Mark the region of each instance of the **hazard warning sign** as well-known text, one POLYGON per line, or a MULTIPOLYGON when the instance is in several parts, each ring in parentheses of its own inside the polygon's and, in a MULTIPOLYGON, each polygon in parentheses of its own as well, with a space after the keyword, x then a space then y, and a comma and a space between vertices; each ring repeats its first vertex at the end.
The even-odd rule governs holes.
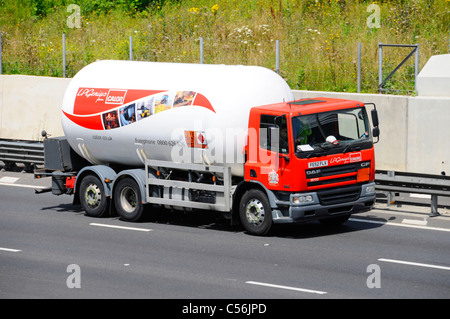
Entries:
POLYGON ((185 131, 185 135, 187 146, 191 148, 207 148, 207 142, 205 133, 202 131, 185 131))

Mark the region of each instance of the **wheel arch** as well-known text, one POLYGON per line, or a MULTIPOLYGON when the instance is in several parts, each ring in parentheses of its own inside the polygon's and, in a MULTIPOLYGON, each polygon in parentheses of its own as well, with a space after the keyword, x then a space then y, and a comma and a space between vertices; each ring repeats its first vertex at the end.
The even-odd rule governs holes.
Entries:
POLYGON ((232 216, 233 224, 235 221, 239 221, 239 209, 240 201, 245 192, 252 189, 258 189, 262 191, 267 197, 272 208, 276 208, 277 206, 275 200, 275 195, 262 184, 258 181, 253 181, 247 182, 243 181, 237 185, 236 189, 233 195, 232 216))
POLYGON ((78 194, 80 188, 81 182, 85 177, 89 175, 93 175, 97 176, 102 183, 105 191, 105 196, 111 198, 112 194, 112 186, 110 182, 106 182, 107 180, 111 181, 115 180, 117 175, 115 171, 111 167, 104 165, 97 165, 93 166, 88 166, 83 168, 77 175, 74 187, 75 191, 74 192, 75 196, 74 197, 74 204, 79 204, 80 202, 78 194))
POLYGON ((144 169, 129 169, 119 172, 113 182, 111 189, 111 197, 113 196, 115 188, 119 181, 123 180, 125 178, 129 177, 133 179, 138 185, 140 190, 142 202, 143 204, 147 203, 146 188, 146 178, 145 174, 146 174, 144 169))

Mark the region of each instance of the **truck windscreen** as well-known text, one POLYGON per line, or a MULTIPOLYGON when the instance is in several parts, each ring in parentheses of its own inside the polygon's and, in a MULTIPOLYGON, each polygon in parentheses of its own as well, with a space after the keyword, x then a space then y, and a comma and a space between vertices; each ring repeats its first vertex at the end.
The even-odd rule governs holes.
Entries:
POLYGON ((373 144, 369 124, 367 113, 364 107, 355 108, 328 112, 297 116, 292 118, 292 126, 295 152, 297 157, 302 158, 307 158, 331 154, 342 153, 370 148, 373 144))

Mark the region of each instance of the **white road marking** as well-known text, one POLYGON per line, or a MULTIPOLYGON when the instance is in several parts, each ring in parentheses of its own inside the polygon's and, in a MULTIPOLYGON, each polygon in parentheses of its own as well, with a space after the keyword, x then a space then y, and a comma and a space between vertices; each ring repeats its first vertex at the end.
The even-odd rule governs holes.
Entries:
POLYGON ((5 183, 14 183, 18 180, 20 179, 15 177, 10 177, 7 176, 0 178, 0 182, 5 183))
POLYGON ((4 183, 0 182, 0 186, 10 186, 17 187, 28 188, 39 189, 43 189, 47 187, 43 186, 31 185, 20 184, 4 183))
POLYGON ((145 232, 149 232, 154 230, 151 229, 137 228, 133 227, 129 227, 113 225, 106 224, 90 223, 91 226, 104 227, 108 228, 112 228, 128 230, 140 231, 145 232))
POLYGON ((388 262, 392 263, 396 263, 409 265, 416 266, 431 268, 447 270, 450 270, 450 267, 444 266, 436 265, 421 263, 413 262, 398 260, 391 259, 379 258, 378 261, 388 262))
POLYGON ((313 290, 307 289, 294 287, 288 286, 278 285, 267 283, 251 281, 246 281, 247 284, 256 285, 274 288, 290 290, 302 292, 318 294, 325 294, 328 292, 313 290))
POLYGON ((2 251, 13 252, 21 252, 21 250, 16 249, 6 248, 0 247, 1 252, 2 251))
POLYGON ((437 227, 424 226, 416 225, 412 225, 397 223, 379 221, 362 219, 350 218, 350 221, 370 223, 376 224, 393 226, 402 227, 412 228, 428 230, 442 231, 446 232, 450 232, 450 229, 441 228, 437 227))
POLYGON ((423 220, 407 219, 403 219, 402 222, 403 224, 407 224, 418 225, 425 226, 427 225, 427 221, 425 219, 423 220))

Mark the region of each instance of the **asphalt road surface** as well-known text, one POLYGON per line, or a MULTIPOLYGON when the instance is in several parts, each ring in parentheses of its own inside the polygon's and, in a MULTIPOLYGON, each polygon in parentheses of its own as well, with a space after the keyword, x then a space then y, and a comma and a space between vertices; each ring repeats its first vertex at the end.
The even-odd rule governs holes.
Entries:
POLYGON ((315 222, 277 227, 269 237, 249 236, 238 226, 230 226, 228 221, 215 212, 187 213, 147 208, 144 221, 137 223, 123 222, 116 217, 92 218, 85 216, 78 206, 72 206, 72 197, 67 195, 35 194, 33 189, 50 185, 50 179, 34 180, 32 174, 12 172, 0 172, 0 299, 33 298, 116 298, 181 299, 183 304, 173 311, 212 311, 212 308, 195 308, 196 300, 235 300, 232 307, 215 308, 216 313, 242 311, 251 307, 240 308, 234 304, 241 298, 253 300, 258 304, 270 299, 353 299, 408 298, 433 299, 450 297, 450 212, 441 208, 439 217, 429 217, 429 208, 410 206, 397 207, 378 204, 375 210, 361 215, 355 215, 344 225, 330 228, 315 222))

